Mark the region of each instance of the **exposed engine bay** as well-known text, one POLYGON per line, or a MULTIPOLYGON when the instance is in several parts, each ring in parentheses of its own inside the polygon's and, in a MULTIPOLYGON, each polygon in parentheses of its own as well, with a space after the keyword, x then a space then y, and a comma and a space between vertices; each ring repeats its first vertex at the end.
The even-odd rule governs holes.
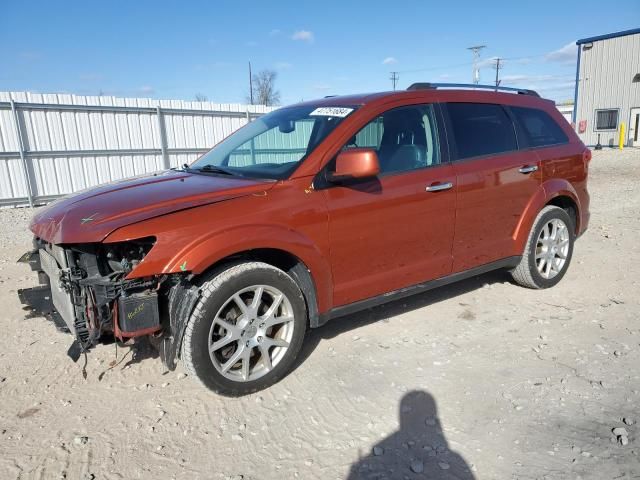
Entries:
POLYGON ((99 243, 59 246, 34 238, 34 250, 23 255, 20 261, 30 264, 32 270, 37 272, 42 287, 20 290, 19 295, 23 304, 31 305, 35 294, 49 295, 55 314, 60 316, 69 332, 74 335, 75 341, 68 354, 76 361, 81 354, 97 344, 101 339, 114 337, 119 341, 141 336, 148 335, 159 350, 164 363, 171 369, 175 368, 175 360, 184 324, 197 298, 197 288, 190 283, 188 273, 130 279, 125 278, 143 259, 155 243, 155 238, 148 237, 131 241, 116 243, 99 243))

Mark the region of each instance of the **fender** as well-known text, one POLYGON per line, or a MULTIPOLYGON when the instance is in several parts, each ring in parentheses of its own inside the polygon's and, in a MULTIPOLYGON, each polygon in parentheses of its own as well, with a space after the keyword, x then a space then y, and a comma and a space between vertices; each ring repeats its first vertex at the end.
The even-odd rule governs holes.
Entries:
MULTIPOLYGON (((307 268, 315 285, 319 313, 326 311, 332 307, 332 286, 331 268, 318 246, 302 233, 283 226, 273 225, 248 224, 219 230, 184 242, 175 242, 175 233, 164 238, 162 234, 158 235, 157 242, 159 246, 175 244, 184 245, 180 250, 167 253, 166 249, 162 252, 158 252, 162 258, 154 258, 154 249, 126 278, 138 278, 153 275, 190 272, 197 275, 202 273, 221 260, 246 251, 258 249, 275 249, 284 251, 298 258, 307 268)), ((121 240, 113 234, 107 240, 111 242, 121 240)))
POLYGON ((544 181, 533 196, 532 196, 512 234, 512 238, 514 242, 514 254, 522 254, 524 248, 534 221, 540 210, 552 200, 557 197, 564 196, 571 198, 576 205, 578 211, 576 213, 577 222, 576 229, 580 232, 581 205, 577 194, 574 187, 567 180, 555 178, 544 181))

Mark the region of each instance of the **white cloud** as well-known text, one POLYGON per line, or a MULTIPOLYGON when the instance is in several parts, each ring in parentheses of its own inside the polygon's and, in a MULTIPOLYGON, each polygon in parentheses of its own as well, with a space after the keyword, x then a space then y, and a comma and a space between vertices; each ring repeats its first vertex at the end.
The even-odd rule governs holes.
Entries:
POLYGON ((88 82, 94 82, 101 81, 104 79, 104 75, 97 73, 84 73, 86 74, 82 74, 79 76, 80 80, 88 82))
POLYGON ((275 69, 280 70, 286 70, 292 68, 293 66, 291 63, 282 61, 284 62, 278 62, 274 64, 275 69))
POLYGON ((514 75, 505 75, 500 77, 503 85, 507 84, 512 84, 521 85, 525 84, 529 85, 534 84, 542 84, 555 83, 559 82, 564 83, 574 76, 572 75, 538 75, 516 74, 514 75))
POLYGON ((152 95, 155 93, 155 89, 152 86, 148 85, 142 85, 138 90, 139 93, 145 95, 152 95))
POLYGON ((258 46, 258 43, 255 41, 248 41, 244 44, 248 47, 254 47, 258 46))
POLYGON ((212 63, 200 63, 195 65, 194 68, 197 71, 204 71, 214 69, 218 69, 227 68, 231 66, 232 66, 232 64, 228 62, 224 61, 216 61, 212 63))
MULTIPOLYGON (((486 59, 480 60, 477 64, 477 68, 480 68, 493 67, 498 57, 492 57, 486 59)), ((503 59, 502 61, 501 59, 501 64, 504 63, 503 59)))
POLYGON ((398 63, 398 61, 395 57, 389 56, 391 57, 386 57, 382 62, 383 65, 390 65, 398 63))
POLYGON ((21 59, 25 61, 36 61, 41 59, 43 55, 39 52, 35 51, 23 51, 19 53, 20 60, 21 59))
POLYGON ((330 85, 324 84, 316 84, 311 87, 315 90, 322 91, 326 91, 331 89, 332 88, 330 85))
POLYGON ((559 49, 549 53, 545 56, 545 60, 549 62, 557 62, 567 64, 574 64, 577 60, 577 46, 575 42, 571 42, 559 49))
POLYGON ((522 65, 527 65, 533 62, 534 60, 533 58, 529 57, 524 57, 520 58, 512 60, 514 63, 522 65))
POLYGON ((299 30, 295 32, 294 32, 291 38, 292 40, 297 41, 305 41, 310 43, 314 41, 314 36, 313 32, 306 30, 299 30))
POLYGON ((281 34, 282 33, 280 29, 273 29, 269 32, 269 36, 277 36, 281 34))
POLYGON ((575 83, 574 76, 570 74, 556 75, 537 75, 516 74, 512 75, 505 75, 501 77, 501 85, 506 86, 515 86, 535 90, 542 94, 543 96, 552 95, 556 92, 561 97, 574 90, 575 83))

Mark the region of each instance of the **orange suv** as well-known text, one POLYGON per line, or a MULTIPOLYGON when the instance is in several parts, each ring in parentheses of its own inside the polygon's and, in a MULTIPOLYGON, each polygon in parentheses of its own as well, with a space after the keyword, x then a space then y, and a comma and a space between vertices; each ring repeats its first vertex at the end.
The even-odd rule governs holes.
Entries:
POLYGON ((149 336, 170 370, 180 357, 187 371, 212 390, 226 395, 242 395, 267 387, 289 373, 308 330, 337 317, 495 269, 509 269, 518 284, 531 288, 548 288, 559 282, 570 265, 575 238, 586 230, 589 217, 587 174, 591 154, 551 102, 528 90, 444 84, 414 84, 406 91, 326 98, 279 109, 252 122, 225 139, 191 165, 113 183, 58 200, 36 214, 29 227, 35 235, 33 251, 23 257, 39 275, 42 286, 19 292, 25 304, 41 293, 52 296, 52 317, 61 319, 76 339, 69 353, 76 358, 103 338, 149 336))

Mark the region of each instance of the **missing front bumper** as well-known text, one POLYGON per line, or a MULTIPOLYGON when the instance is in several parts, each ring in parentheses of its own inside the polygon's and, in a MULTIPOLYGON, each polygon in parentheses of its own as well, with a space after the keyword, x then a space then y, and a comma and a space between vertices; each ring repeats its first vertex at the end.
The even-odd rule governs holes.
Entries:
POLYGON ((101 273, 100 265, 105 261, 95 253, 95 246, 75 246, 67 248, 35 240, 33 251, 23 254, 19 261, 30 265, 31 269, 38 273, 42 287, 20 290, 19 296, 22 303, 29 306, 32 310, 55 320, 58 325, 63 324, 85 350, 97 343, 103 333, 112 333, 121 339, 146 335, 161 330, 158 294, 158 280, 153 278, 127 281, 118 273, 101 273))

